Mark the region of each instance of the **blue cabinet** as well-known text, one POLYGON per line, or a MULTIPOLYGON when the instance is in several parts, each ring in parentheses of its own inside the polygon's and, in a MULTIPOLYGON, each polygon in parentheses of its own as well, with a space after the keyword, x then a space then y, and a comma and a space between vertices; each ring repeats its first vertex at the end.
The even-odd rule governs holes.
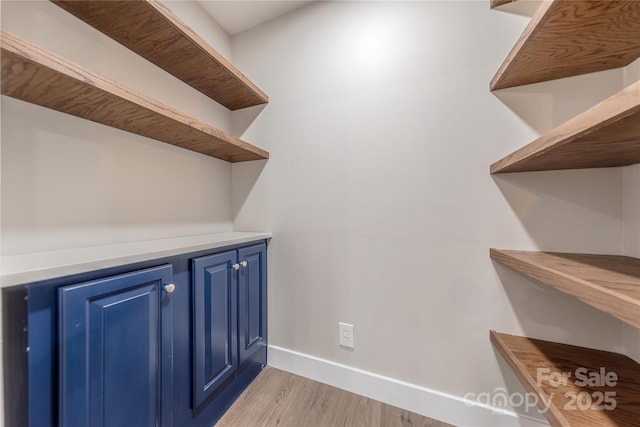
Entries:
POLYGON ((266 244, 261 244, 194 259, 192 263, 193 285, 193 311, 193 407, 196 408, 208 401, 222 388, 228 384, 230 378, 259 352, 266 354, 266 244))
POLYGON ((18 420, 11 425, 31 427, 104 427, 119 426, 146 427, 211 427, 267 363, 266 335, 267 259, 265 240, 213 250, 201 250, 27 284, 18 288, 14 297, 5 292, 4 310, 12 344, 7 366, 16 367, 14 375, 5 376, 19 389, 7 396, 9 420, 18 420), (172 294, 164 286, 171 283, 176 286, 172 294))
POLYGON ((59 418, 61 427, 110 427, 133 426, 140 427, 171 426, 172 362, 172 309, 171 296, 164 287, 172 283, 172 265, 164 265, 158 267, 62 287, 58 289, 59 337, 59 418))
POLYGON ((236 250, 193 260, 193 376, 193 406, 198 407, 228 379, 237 370, 237 278, 238 272, 231 267, 237 264, 236 250))
POLYGON ((240 367, 255 354, 266 348, 266 328, 267 324, 266 311, 266 248, 264 244, 238 249, 238 258, 241 265, 238 292, 238 313, 239 317, 238 328, 239 358, 240 367))

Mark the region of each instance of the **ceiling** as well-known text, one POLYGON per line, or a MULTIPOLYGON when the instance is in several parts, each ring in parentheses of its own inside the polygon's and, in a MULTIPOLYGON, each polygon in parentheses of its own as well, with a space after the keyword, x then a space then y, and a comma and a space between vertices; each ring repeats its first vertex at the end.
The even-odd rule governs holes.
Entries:
POLYGON ((202 0, 197 1, 229 35, 234 35, 294 10, 307 4, 314 0, 202 0))

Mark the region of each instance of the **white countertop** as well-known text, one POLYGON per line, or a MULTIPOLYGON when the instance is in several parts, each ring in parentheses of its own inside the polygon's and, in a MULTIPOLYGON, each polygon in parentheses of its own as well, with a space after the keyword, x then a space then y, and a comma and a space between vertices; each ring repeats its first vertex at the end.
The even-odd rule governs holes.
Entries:
POLYGON ((0 287, 5 287, 23 284, 101 269, 113 267, 160 258, 233 245, 271 238, 271 233, 243 232, 228 232, 222 233, 118 244, 38 253, 0 257, 0 287))

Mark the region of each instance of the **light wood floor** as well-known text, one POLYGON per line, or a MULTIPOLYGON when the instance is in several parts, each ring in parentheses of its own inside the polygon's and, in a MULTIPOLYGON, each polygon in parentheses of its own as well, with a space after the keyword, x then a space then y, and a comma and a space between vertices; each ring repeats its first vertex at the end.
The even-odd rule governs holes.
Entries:
POLYGON ((266 367, 231 407, 214 427, 242 427, 275 426, 308 427, 397 426, 450 427, 450 425, 355 394, 270 367, 266 367))

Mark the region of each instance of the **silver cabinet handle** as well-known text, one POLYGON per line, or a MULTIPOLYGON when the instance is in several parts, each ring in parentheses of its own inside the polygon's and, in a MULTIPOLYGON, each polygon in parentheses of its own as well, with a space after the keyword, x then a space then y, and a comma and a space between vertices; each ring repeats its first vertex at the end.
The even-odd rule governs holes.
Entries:
POLYGON ((242 267, 247 267, 248 264, 246 260, 245 260, 240 263, 242 267))
POLYGON ((231 266, 234 270, 239 270, 240 266, 240 264, 236 263, 231 266))
POLYGON ((168 293, 172 293, 174 292, 176 287, 175 284, 167 284, 162 288, 168 293))

